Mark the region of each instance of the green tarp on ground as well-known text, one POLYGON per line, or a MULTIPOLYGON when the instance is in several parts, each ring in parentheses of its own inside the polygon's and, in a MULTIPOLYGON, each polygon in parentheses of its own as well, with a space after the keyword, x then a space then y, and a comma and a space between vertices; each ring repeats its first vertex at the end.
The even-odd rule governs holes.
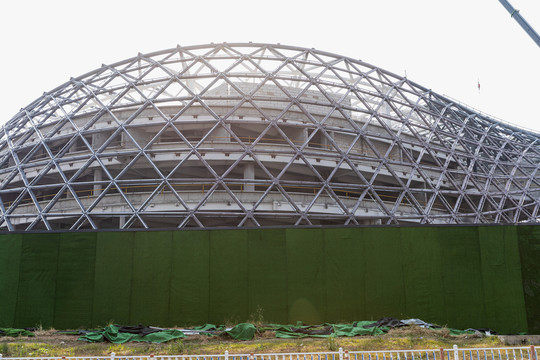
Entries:
POLYGON ((0 337, 4 336, 9 337, 18 337, 20 336, 33 337, 36 335, 32 332, 24 329, 6 328, 0 328, 0 337))
POLYGON ((249 340, 253 339, 254 336, 257 330, 257 329, 253 324, 247 323, 240 323, 235 326, 230 330, 225 332, 235 340, 249 340))
POLYGON ((390 329, 387 327, 374 327, 364 328, 364 326, 374 323, 371 321, 358 321, 351 324, 324 324, 320 326, 305 326, 279 325, 275 324, 264 327, 264 330, 274 330, 276 338, 297 338, 316 337, 320 338, 337 337, 370 336, 382 335, 390 329))
POLYGON ((163 327, 186 326, 208 323, 272 322, 277 323, 345 323, 357 319, 377 319, 382 317, 417 318, 462 329, 488 327, 500 333, 540 332, 538 296, 540 271, 537 260, 540 246, 540 226, 449 226, 245 229, 237 230, 206 230, 30 233, 0 234, 0 326, 22 328, 36 326, 62 328, 101 327, 108 323, 144 323, 163 327))
POLYGON ((109 325, 101 331, 91 332, 79 338, 79 340, 91 342, 100 342, 107 341, 113 343, 120 344, 128 342, 142 342, 163 343, 172 340, 184 338, 185 336, 180 330, 166 330, 145 335, 136 334, 121 332, 119 332, 119 327, 113 325, 109 325))

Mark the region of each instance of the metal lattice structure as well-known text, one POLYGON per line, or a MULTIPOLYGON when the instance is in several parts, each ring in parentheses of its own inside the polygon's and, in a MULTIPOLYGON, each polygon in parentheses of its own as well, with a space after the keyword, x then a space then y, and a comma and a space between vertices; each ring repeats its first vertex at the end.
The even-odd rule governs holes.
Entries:
POLYGON ((9 230, 241 226, 427 223, 501 223, 538 222, 540 202, 540 134, 494 120, 404 78, 361 61, 316 50, 281 45, 224 43, 175 48, 138 56, 100 68, 61 85, 24 108, 3 127, 0 142, 0 227, 9 230))

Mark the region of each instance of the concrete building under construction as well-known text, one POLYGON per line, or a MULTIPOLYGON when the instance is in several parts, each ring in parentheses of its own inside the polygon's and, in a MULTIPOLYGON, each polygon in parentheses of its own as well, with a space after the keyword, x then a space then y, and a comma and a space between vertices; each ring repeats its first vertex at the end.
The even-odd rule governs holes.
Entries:
POLYGON ((102 67, 64 83, 27 106, 4 125, 0 142, 0 230, 151 228, 238 226, 313 225, 506 223, 538 222, 540 206, 540 134, 489 118, 403 77, 358 60, 311 49, 279 45, 247 43, 237 44, 224 43, 174 48, 138 56, 102 67))

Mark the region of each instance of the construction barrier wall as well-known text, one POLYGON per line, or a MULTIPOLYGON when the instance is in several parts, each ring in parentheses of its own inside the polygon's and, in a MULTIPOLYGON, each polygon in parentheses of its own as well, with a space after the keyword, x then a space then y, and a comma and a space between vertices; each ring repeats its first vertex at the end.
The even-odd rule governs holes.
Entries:
POLYGON ((0 233, 0 327, 93 328, 112 322, 126 325, 141 324, 168 327, 175 326, 240 322, 262 316, 266 322, 319 324, 326 322, 350 322, 358 320, 376 320, 382 317, 413 318, 461 329, 487 327, 502 333, 540 333, 540 225, 522 226, 377 227, 145 231, 14 233, 0 233))

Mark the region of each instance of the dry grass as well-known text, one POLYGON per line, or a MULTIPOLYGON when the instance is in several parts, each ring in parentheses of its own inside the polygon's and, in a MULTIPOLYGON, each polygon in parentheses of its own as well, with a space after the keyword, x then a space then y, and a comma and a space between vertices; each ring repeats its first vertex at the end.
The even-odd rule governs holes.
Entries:
POLYGON ((77 340, 78 336, 60 334, 54 330, 47 330, 39 329, 35 332, 36 336, 31 338, 0 338, 0 353, 8 357, 109 355, 112 351, 121 356, 147 354, 164 355, 187 354, 222 354, 227 349, 231 354, 248 353, 316 352, 321 351, 336 351, 341 347, 350 351, 425 349, 450 348, 455 344, 461 347, 482 347, 505 346, 496 336, 482 338, 470 335, 450 336, 448 329, 434 330, 429 330, 414 326, 390 330, 387 334, 379 336, 359 336, 351 338, 315 338, 293 339, 275 339, 273 331, 265 331, 256 335, 256 339, 249 341, 237 341, 225 336, 219 336, 211 337, 203 335, 190 336, 184 339, 161 344, 135 343, 120 344, 102 343, 88 343, 77 340))

